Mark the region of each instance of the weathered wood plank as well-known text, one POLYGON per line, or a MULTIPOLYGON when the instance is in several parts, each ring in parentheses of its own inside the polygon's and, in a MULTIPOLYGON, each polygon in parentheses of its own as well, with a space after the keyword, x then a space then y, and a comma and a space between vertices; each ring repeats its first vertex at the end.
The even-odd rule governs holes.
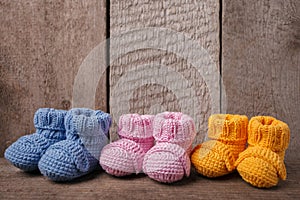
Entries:
MULTIPOLYGON (((5 148, 22 135, 30 133, 34 131, 33 122, 33 115, 36 110, 41 107, 52 107, 64 109, 70 108, 72 103, 72 95, 74 78, 81 63, 88 54, 96 45, 105 40, 106 32, 106 5, 104 0, 74 1, 68 0, 64 1, 46 0, 48 1, 30 0, 20 0, 16 1, 0 0, 0 97, 0 119, 1 123, 0 130, 1 137, 0 142, 0 155, 3 156, 3 152, 5 148)), ((101 79, 97 93, 97 100, 95 104, 97 108, 106 110, 106 100, 107 90, 105 77, 101 79)))
MULTIPOLYGON (((218 72, 219 58, 219 0, 206 0, 202 1, 184 0, 174 1, 166 0, 162 1, 134 0, 125 1, 117 0, 112 0, 110 10, 110 33, 111 37, 110 56, 111 67, 110 72, 110 110, 115 122, 111 130, 113 140, 116 139, 115 128, 120 115, 126 113, 155 114, 164 111, 181 111, 192 116, 197 124, 198 135, 194 143, 202 142, 207 129, 207 120, 211 112, 212 100, 208 86, 200 72, 204 67, 213 68, 218 72), (193 55, 193 45, 203 48, 207 56, 200 55, 197 59, 201 60, 194 65, 186 58, 193 55), (192 39, 192 46, 187 38, 192 39), (161 32, 169 32, 169 35, 161 32), (145 31, 142 35, 140 30, 145 31)), ((219 84, 218 80, 212 83, 212 89, 218 88, 219 84)))
POLYGON ((224 177, 213 179, 205 178, 196 174, 193 169, 190 178, 186 178, 179 182, 171 184, 163 184, 153 181, 145 175, 131 176, 130 177, 118 178, 108 175, 102 171, 98 171, 72 182, 66 183, 55 183, 48 180, 38 173, 34 174, 25 173, 14 167, 2 158, 0 158, 0 199, 15 199, 21 197, 24 199, 100 199, 215 199, 297 199, 300 195, 300 173, 299 168, 300 164, 299 160, 291 161, 287 162, 287 167, 288 177, 286 181, 281 181, 277 187, 270 189, 258 189, 251 186, 242 180, 238 174, 234 173, 224 177))
POLYGON ((300 129, 299 123, 300 119, 300 93, 299 89, 300 83, 300 44, 299 40, 300 28, 300 2, 296 0, 257 1, 253 0, 233 1, 223 0, 222 43, 222 63, 223 77, 228 103, 228 108, 226 112, 246 114, 250 117, 257 115, 271 115, 288 123, 291 130, 291 142, 287 154, 288 157, 300 156, 298 149, 300 145, 300 139, 299 135, 300 129))

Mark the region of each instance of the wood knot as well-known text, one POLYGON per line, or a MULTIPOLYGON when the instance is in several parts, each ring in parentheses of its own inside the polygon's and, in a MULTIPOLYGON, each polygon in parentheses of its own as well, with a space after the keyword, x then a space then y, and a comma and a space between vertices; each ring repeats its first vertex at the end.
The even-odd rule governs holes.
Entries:
POLYGON ((69 110, 71 106, 71 102, 68 100, 63 100, 61 103, 62 106, 64 110, 69 110))

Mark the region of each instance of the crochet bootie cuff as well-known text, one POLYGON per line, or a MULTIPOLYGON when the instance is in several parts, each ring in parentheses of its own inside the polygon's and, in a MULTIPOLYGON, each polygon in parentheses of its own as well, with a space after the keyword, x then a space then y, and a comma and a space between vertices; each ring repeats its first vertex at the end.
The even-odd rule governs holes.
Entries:
POLYGON ((215 114, 210 116, 208 126, 209 126, 208 133, 208 138, 213 139, 227 143, 233 144, 236 143, 244 143, 247 139, 247 132, 248 120, 247 116, 243 115, 220 114, 219 114, 215 114))
POLYGON ((65 131, 64 120, 67 111, 62 110, 58 110, 51 108, 41 108, 37 110, 34 116, 34 124, 35 128, 40 129, 54 130, 61 131, 65 131))
POLYGON ((110 115, 99 110, 95 111, 90 109, 84 108, 74 108, 67 113, 65 121, 66 133, 66 138, 70 140, 77 141, 79 144, 84 146, 93 157, 98 159, 100 155, 102 149, 108 142, 108 130, 111 124, 111 119, 110 115))
POLYGON ((280 152, 285 150, 288 148, 290 137, 290 132, 289 128, 287 124, 281 121, 269 116, 258 116, 252 118, 249 123, 248 136, 249 137, 248 141, 249 145, 258 145, 262 147, 269 148, 273 151, 276 152, 280 152))
POLYGON ((67 114, 65 120, 65 125, 67 133, 67 137, 82 136, 82 135, 86 137, 86 136, 95 137, 99 136, 99 134, 106 135, 108 138, 108 131, 111 124, 111 119, 110 115, 99 110, 95 111, 90 109, 84 108, 72 108, 67 114))
POLYGON ((118 135, 122 138, 134 140, 149 138, 153 138, 153 121, 154 117, 153 115, 149 115, 129 114, 125 114, 120 117, 119 122, 119 126, 118 135))
POLYGON ((196 135, 195 127, 193 119, 187 115, 183 114, 179 112, 166 112, 156 115, 156 116, 154 120, 154 126, 153 135, 157 143, 165 142, 179 145, 180 146, 186 150, 190 147, 196 135))

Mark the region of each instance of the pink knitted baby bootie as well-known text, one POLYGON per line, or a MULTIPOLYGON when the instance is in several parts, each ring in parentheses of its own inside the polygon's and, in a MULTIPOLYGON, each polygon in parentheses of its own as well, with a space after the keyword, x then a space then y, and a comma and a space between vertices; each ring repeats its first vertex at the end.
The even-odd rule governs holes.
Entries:
POLYGON ((134 173, 139 174, 142 170, 142 166, 144 157, 147 151, 154 145, 153 130, 153 122, 154 116, 150 115, 127 114, 121 116, 119 122, 119 127, 118 134, 121 139, 105 146, 101 153, 100 160, 100 164, 105 171, 110 174, 116 176, 123 176, 128 175, 134 173))
POLYGON ((191 164, 189 156, 191 149, 192 143, 196 135, 195 127, 193 119, 187 115, 183 114, 179 112, 165 112, 155 116, 153 124, 153 135, 155 139, 156 143, 146 154, 144 158, 143 167, 143 171, 151 178, 157 181, 167 183, 171 183, 182 179, 186 174, 187 178, 190 174, 190 168, 191 164))

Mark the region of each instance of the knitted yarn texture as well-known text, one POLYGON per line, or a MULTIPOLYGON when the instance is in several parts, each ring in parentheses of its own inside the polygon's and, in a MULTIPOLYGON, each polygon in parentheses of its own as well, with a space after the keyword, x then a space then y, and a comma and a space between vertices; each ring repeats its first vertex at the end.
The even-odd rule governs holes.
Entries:
POLYGON ((153 133, 156 143, 146 154, 144 159, 143 166, 143 171, 151 178, 157 181, 165 183, 170 183, 181 180, 185 175, 190 176, 190 160, 189 155, 191 151, 191 146, 194 139, 196 135, 194 122, 192 118, 187 115, 183 114, 179 112, 165 112, 159 114, 155 116, 153 124, 154 128, 153 133))
POLYGON ((67 112, 63 110, 58 110, 50 108, 41 108, 36 111, 34 118, 34 125, 36 129, 36 132, 30 135, 26 135, 19 138, 19 139, 6 149, 4 156, 9 161, 15 166, 25 171, 33 171, 38 169, 38 163, 40 159, 47 149, 53 144, 62 140, 66 138, 65 134, 64 119, 67 112))
POLYGON ((42 174, 54 181, 67 181, 84 175, 92 171, 98 167, 98 160, 101 150, 108 142, 108 131, 111 124, 111 119, 110 115, 99 110, 94 111, 86 108, 76 108, 69 110, 65 118, 66 136, 66 140, 57 143, 51 146, 42 157, 38 165, 39 168, 42 174))
POLYGON ((101 153, 100 159, 100 163, 103 169, 108 173, 115 176, 123 176, 128 175, 134 173, 139 174, 142 170, 142 165, 145 154, 154 144, 153 131, 153 123, 154 115, 125 114, 120 117, 119 121, 118 134, 120 138, 119 140, 109 144, 105 146, 101 153))
POLYGON ((246 150, 240 154, 238 159, 235 164, 239 173, 244 180, 252 185, 256 187, 263 188, 268 188, 277 185, 279 179, 286 180, 286 170, 284 160, 285 151, 288 147, 290 138, 290 132, 289 128, 287 124, 281 121, 269 116, 256 116, 251 119, 249 123, 248 130, 248 146, 246 150))
POLYGON ((210 116, 208 124, 208 136, 211 140, 205 142, 196 146, 193 151, 191 158, 191 160, 197 172, 205 176, 210 177, 218 177, 229 173, 236 169, 234 164, 237 159, 239 154, 246 148, 248 118, 243 115, 217 114, 215 114, 210 116))

